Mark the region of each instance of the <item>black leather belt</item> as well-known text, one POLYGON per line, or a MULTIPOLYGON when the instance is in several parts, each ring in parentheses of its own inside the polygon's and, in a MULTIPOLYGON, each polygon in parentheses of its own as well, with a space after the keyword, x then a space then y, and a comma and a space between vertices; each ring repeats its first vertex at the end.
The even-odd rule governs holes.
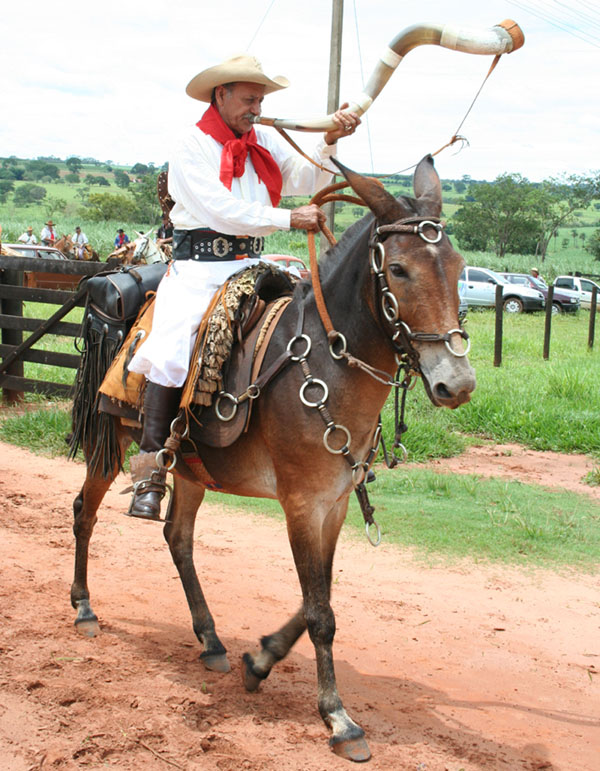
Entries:
POLYGON ((173 255, 175 260, 216 261, 223 261, 234 260, 241 257, 259 258, 264 248, 264 238, 249 236, 233 236, 220 233, 207 229, 198 229, 190 231, 175 230, 173 234, 173 255))

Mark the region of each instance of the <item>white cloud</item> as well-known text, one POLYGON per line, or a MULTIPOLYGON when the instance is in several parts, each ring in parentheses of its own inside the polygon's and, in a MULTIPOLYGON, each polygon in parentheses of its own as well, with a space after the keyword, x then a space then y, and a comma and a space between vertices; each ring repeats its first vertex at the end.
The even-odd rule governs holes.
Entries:
MULTIPOLYGON (((304 0, 299 6, 286 0, 222 0, 212 3, 183 0, 108 0, 100 6, 65 0, 57 6, 34 0, 12 5, 10 18, 4 18, 0 51, 0 89, 4 118, 0 125, 0 153, 25 156, 77 154, 128 163, 152 161, 159 164, 167 158, 171 139, 183 125, 199 119, 204 107, 185 96, 185 85, 198 71, 248 47, 260 58, 267 74, 286 74, 293 84, 289 90, 267 97, 264 112, 272 116, 302 118, 325 114, 329 57, 330 7, 322 0, 304 0)), ((365 80, 388 42, 405 27, 425 21, 487 28, 507 17, 516 18, 526 33, 525 47, 501 59, 461 130, 471 142, 461 153, 445 150, 436 160, 441 176, 492 179, 504 171, 518 172, 535 181, 562 172, 585 173, 600 167, 598 117, 595 94, 600 75, 599 50, 503 0, 474 2, 355 0, 365 80)), ((490 57, 470 56, 426 45, 409 53, 368 113, 368 126, 340 145, 340 156, 347 165, 370 172, 372 154, 376 171, 398 171, 444 144, 454 132, 489 68, 490 57)), ((353 99, 362 89, 353 2, 346 2, 341 97, 353 99)), ((310 146, 315 140, 309 135, 295 134, 300 144, 310 146)))

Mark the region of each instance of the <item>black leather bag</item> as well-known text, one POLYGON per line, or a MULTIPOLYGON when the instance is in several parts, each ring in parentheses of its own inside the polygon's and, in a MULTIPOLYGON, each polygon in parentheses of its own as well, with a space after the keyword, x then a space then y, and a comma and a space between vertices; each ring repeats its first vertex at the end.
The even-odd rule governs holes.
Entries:
POLYGON ((117 321, 126 321, 136 317, 139 310, 146 298, 146 293, 157 289, 160 282, 167 270, 168 264, 160 262, 149 265, 127 267, 115 272, 90 278, 87 283, 88 296, 90 305, 98 309, 106 316, 117 321))

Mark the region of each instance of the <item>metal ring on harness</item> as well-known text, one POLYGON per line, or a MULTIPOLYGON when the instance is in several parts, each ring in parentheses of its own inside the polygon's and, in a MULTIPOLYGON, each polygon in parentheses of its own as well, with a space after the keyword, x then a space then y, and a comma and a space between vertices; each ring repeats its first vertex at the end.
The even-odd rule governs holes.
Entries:
POLYGON ((328 385, 323 381, 316 378, 311 378, 303 383, 300 389, 299 395, 302 402, 305 406, 310 407, 317 408, 326 402, 329 394, 328 385), (305 393, 306 388, 312 385, 320 386, 323 390, 323 397, 318 401, 311 402, 306 398, 305 393))
POLYGON ((461 358, 467 356, 470 350, 471 345, 471 341, 468 335, 465 330, 459 329, 451 329, 447 334, 449 339, 445 340, 445 344, 448 351, 456 357, 461 358), (450 344, 450 339, 452 334, 458 333, 462 338, 462 339, 467 341, 467 346, 463 353, 458 353, 454 351, 450 344))
POLYGON ((218 418, 223 422, 227 422, 233 419, 237 412, 238 406, 238 401, 236 397, 226 392, 220 392, 215 402, 215 412, 218 418), (231 413, 227 416, 223 415, 220 409, 220 403, 222 399, 228 399, 232 403, 233 407, 231 413))
POLYGON ((443 226, 441 223, 437 223, 428 220, 424 220, 417 225, 416 232, 421 238, 428 243, 434 244, 439 242, 442 238, 443 226), (423 230, 424 226, 431 226, 437 231, 435 239, 428 238, 425 234, 423 230))
POLYGON ((396 298, 392 292, 388 290, 383 292, 381 298, 381 305, 384 316, 388 322, 393 323, 398 320, 399 308, 398 303, 396 298))
POLYGON ((157 466, 161 467, 166 469, 166 471, 171 471, 175 467, 177 460, 176 456, 177 455, 173 454, 171 459, 169 465, 167 465, 167 459, 171 453, 165 448, 163 448, 157 452, 155 460, 157 466))
POLYGON ((385 250, 384 246, 381 242, 377 241, 373 246, 370 253, 370 261, 371 267, 375 273, 379 274, 383 272, 385 260, 385 250), (375 253, 377 251, 380 258, 380 262, 378 263, 375 253))
POLYGON ((352 481, 354 486, 356 487, 360 485, 365 481, 369 468, 368 464, 364 462, 360 462, 355 464, 352 469, 352 481))
POLYGON ((292 338, 289 342, 287 346, 287 350, 292 354, 291 359, 295 362, 307 357, 311 349, 312 342, 310 337, 303 333, 292 338), (298 341, 302 339, 306 342, 306 348, 305 352, 301 355, 293 355, 292 346, 298 341))
POLYGON ((381 542, 381 531, 380 527, 376 521, 373 519, 371 523, 367 522, 365 523, 366 535, 369 542, 372 546, 377 547, 381 542), (377 535, 376 540, 373 540, 370 533, 370 529, 371 525, 376 526, 377 535))
POLYGON ((330 354, 334 359, 339 360, 343 358, 347 351, 347 342, 345 336, 336 330, 335 335, 335 340, 333 337, 330 341, 329 348, 330 354), (338 340, 341 341, 341 348, 339 354, 336 354, 334 350, 334 345, 338 340))
POLYGON ((327 428, 324 434, 323 441, 326 448, 331 454, 343 454, 347 449, 351 442, 351 435, 349 430, 343 425, 336 424, 327 428), (329 435, 338 429, 344 432, 346 437, 346 442, 341 448, 336 450, 329 445, 329 435))

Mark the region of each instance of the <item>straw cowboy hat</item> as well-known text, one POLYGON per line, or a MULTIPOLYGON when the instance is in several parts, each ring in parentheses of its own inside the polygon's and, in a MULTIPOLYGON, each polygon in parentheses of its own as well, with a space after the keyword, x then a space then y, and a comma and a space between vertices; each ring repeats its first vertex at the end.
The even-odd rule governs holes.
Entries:
POLYGON ((265 94, 288 87, 289 83, 288 79, 282 76, 277 76, 271 79, 264 74, 260 63, 254 56, 240 55, 229 59, 220 64, 207 69, 201 72, 190 81, 186 88, 186 93, 192 98, 206 102, 211 102, 213 89, 218 86, 235 82, 247 82, 260 84, 265 86, 265 94))
POLYGON ((53 221, 51 220, 52 219, 48 220, 45 224, 53 227, 54 225, 53 221))

